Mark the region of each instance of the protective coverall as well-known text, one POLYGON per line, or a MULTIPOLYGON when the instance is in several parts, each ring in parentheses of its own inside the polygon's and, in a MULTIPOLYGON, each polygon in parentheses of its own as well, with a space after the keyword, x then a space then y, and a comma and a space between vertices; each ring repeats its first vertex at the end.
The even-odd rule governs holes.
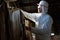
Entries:
POLYGON ((31 31, 37 35, 35 36, 39 38, 36 40, 50 40, 51 29, 53 21, 51 17, 52 16, 50 16, 45 12, 43 8, 45 7, 42 7, 43 10, 42 13, 29 13, 25 11, 21 10, 21 11, 24 15, 25 17, 34 22, 35 22, 35 27, 31 27, 31 31))

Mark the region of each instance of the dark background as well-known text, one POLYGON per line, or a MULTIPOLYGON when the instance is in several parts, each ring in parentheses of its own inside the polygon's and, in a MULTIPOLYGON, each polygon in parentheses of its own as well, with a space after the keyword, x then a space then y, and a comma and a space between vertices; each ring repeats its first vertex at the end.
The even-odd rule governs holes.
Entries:
MULTIPOLYGON (((60 33, 60 15, 59 17, 60 13, 60 9, 59 11, 60 7, 60 0, 45 0, 49 3, 49 7, 48 14, 50 14, 52 17, 54 22, 52 28, 52 32, 53 32, 57 35, 59 35, 60 33)), ((37 2, 38 4, 40 0, 27 0, 29 1, 25 0, 18 0, 17 3, 18 5, 19 3, 18 7, 22 7, 23 10, 30 12, 37 12, 37 2), (35 7, 34 8, 34 6, 35 6, 35 7), (29 8, 28 9, 28 7, 29 7, 29 8)))

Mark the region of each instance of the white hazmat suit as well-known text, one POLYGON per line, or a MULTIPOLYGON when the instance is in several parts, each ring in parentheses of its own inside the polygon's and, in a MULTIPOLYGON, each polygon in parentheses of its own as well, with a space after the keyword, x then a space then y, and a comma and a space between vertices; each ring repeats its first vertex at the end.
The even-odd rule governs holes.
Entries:
POLYGON ((38 37, 37 40, 50 40, 51 29, 53 21, 51 17, 51 15, 50 17, 47 13, 47 8, 44 9, 44 6, 47 6, 48 8, 48 5, 46 1, 40 1, 39 5, 38 3, 39 6, 37 7, 40 7, 40 5, 44 5, 42 7, 42 12, 40 13, 29 13, 25 11, 21 10, 21 11, 24 15, 25 17, 34 22, 35 22, 35 27, 31 27, 31 31, 36 34, 36 37, 38 37))

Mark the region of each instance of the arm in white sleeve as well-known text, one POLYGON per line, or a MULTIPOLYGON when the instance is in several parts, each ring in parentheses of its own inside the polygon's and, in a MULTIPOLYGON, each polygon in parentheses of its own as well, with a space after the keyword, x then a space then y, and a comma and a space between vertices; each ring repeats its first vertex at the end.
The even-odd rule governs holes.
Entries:
POLYGON ((36 15, 35 17, 35 14, 32 14, 22 10, 21 11, 27 19, 32 20, 30 21, 36 22, 35 19, 36 15))
POLYGON ((41 34, 49 33, 51 31, 52 21, 51 19, 46 19, 48 20, 44 22, 46 23, 42 24, 42 27, 44 28, 38 28, 40 27, 37 28, 31 27, 31 31, 36 34, 40 34, 43 35, 41 34))

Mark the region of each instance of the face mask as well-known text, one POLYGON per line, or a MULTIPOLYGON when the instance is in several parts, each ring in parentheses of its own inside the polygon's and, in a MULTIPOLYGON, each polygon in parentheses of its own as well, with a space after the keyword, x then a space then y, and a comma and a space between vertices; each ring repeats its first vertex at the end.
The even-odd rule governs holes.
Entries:
POLYGON ((42 6, 42 13, 44 14, 45 13, 44 6, 42 6))
POLYGON ((42 11, 43 15, 45 12, 46 14, 48 10, 49 9, 44 6, 42 6, 42 11))

